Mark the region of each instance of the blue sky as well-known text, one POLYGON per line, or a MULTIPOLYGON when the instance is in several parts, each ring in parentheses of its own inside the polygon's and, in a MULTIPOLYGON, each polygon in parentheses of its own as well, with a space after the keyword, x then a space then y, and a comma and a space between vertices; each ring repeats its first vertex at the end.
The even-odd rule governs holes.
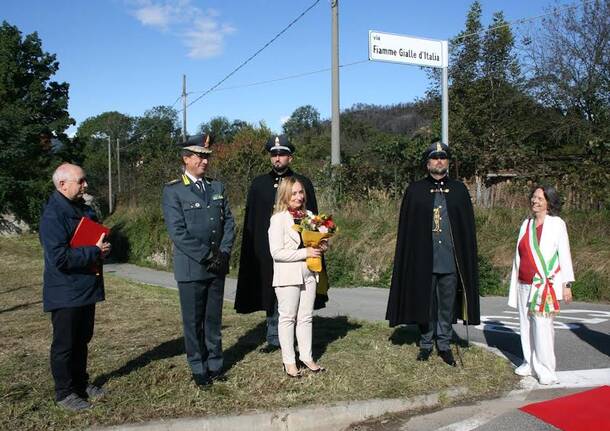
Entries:
MULTIPOLYGON (((61 68, 54 79, 70 83, 70 113, 77 122, 106 111, 114 110, 131 115, 141 115, 152 106, 173 104, 181 94, 182 74, 186 74, 190 101, 216 83, 263 45, 311 4, 314 0, 40 0, 1 0, 0 18, 18 27, 25 34, 37 31, 47 52, 56 53, 61 68)), ((199 124, 219 115, 255 123, 262 120, 275 131, 280 131, 282 122, 299 106, 311 104, 327 119, 330 114, 330 71, 267 84, 243 87, 248 84, 285 77, 330 67, 331 10, 329 0, 322 0, 282 36, 220 87, 241 87, 212 92, 188 108, 188 132, 194 133, 199 124)), ((346 64, 368 59, 368 29, 438 39, 449 39, 462 29, 471 1, 359 0, 341 0, 340 5, 340 64, 346 64)), ((425 71, 416 67, 376 62, 364 62, 341 70, 341 108, 346 109, 356 103, 389 104, 411 101, 424 95, 428 83, 425 71)), ((493 11, 503 10, 508 21, 544 14, 552 5, 572 3, 565 1, 555 3, 551 0, 482 0, 484 26, 488 24, 493 11)))

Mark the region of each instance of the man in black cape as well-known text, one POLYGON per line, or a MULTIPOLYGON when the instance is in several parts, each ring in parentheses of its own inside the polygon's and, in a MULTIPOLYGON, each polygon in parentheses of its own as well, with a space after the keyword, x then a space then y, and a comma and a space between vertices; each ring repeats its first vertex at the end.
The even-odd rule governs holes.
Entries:
MULTIPOLYGON (((264 310, 267 314, 267 345, 262 348, 262 352, 271 352, 279 349, 278 328, 278 315, 276 297, 272 286, 273 272, 273 262, 269 249, 268 230, 275 201, 277 188, 282 178, 294 176, 303 184, 306 194, 306 208, 316 214, 318 213, 317 202, 313 186, 309 179, 292 171, 289 166, 293 159, 294 147, 284 135, 272 137, 266 144, 266 148, 270 155, 272 171, 254 178, 248 193, 245 212, 239 271, 235 302, 235 308, 238 313, 249 313, 264 310)), ((317 308, 321 308, 328 298, 325 296, 316 298, 317 308)))
POLYGON ((450 153, 447 145, 435 142, 426 150, 424 157, 429 175, 425 178, 412 183, 407 188, 401 206, 393 272, 386 317, 392 327, 397 325, 417 323, 421 332, 418 360, 427 361, 432 351, 435 338, 439 356, 449 365, 456 366, 450 347, 453 330, 452 325, 459 317, 468 325, 478 325, 480 321, 479 292, 477 249, 474 214, 470 196, 464 184, 447 176, 450 153))

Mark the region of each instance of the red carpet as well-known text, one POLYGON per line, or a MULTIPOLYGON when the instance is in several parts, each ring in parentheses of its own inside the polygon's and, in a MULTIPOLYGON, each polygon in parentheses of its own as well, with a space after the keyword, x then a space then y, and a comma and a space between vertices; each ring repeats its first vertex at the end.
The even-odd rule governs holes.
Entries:
POLYGON ((547 401, 532 404, 522 407, 521 410, 534 416, 564 431, 610 431, 610 386, 601 386, 601 387, 583 392, 547 401))

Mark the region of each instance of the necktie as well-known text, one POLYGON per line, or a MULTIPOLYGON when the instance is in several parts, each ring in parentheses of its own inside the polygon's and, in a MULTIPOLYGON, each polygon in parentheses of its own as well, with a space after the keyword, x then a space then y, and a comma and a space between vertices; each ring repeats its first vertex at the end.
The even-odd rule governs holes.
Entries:
POLYGON ((195 182, 196 186, 201 196, 205 197, 205 189, 203 183, 204 182, 200 179, 195 182))

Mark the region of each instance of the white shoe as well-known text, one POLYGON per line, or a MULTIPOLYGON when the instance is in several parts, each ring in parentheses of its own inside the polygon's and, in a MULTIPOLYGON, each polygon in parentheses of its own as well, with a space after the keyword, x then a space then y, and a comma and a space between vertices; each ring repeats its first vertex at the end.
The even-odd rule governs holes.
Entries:
POLYGON ((527 363, 523 363, 523 364, 516 368, 514 371, 515 374, 523 377, 530 376, 532 375, 531 366, 527 363))

